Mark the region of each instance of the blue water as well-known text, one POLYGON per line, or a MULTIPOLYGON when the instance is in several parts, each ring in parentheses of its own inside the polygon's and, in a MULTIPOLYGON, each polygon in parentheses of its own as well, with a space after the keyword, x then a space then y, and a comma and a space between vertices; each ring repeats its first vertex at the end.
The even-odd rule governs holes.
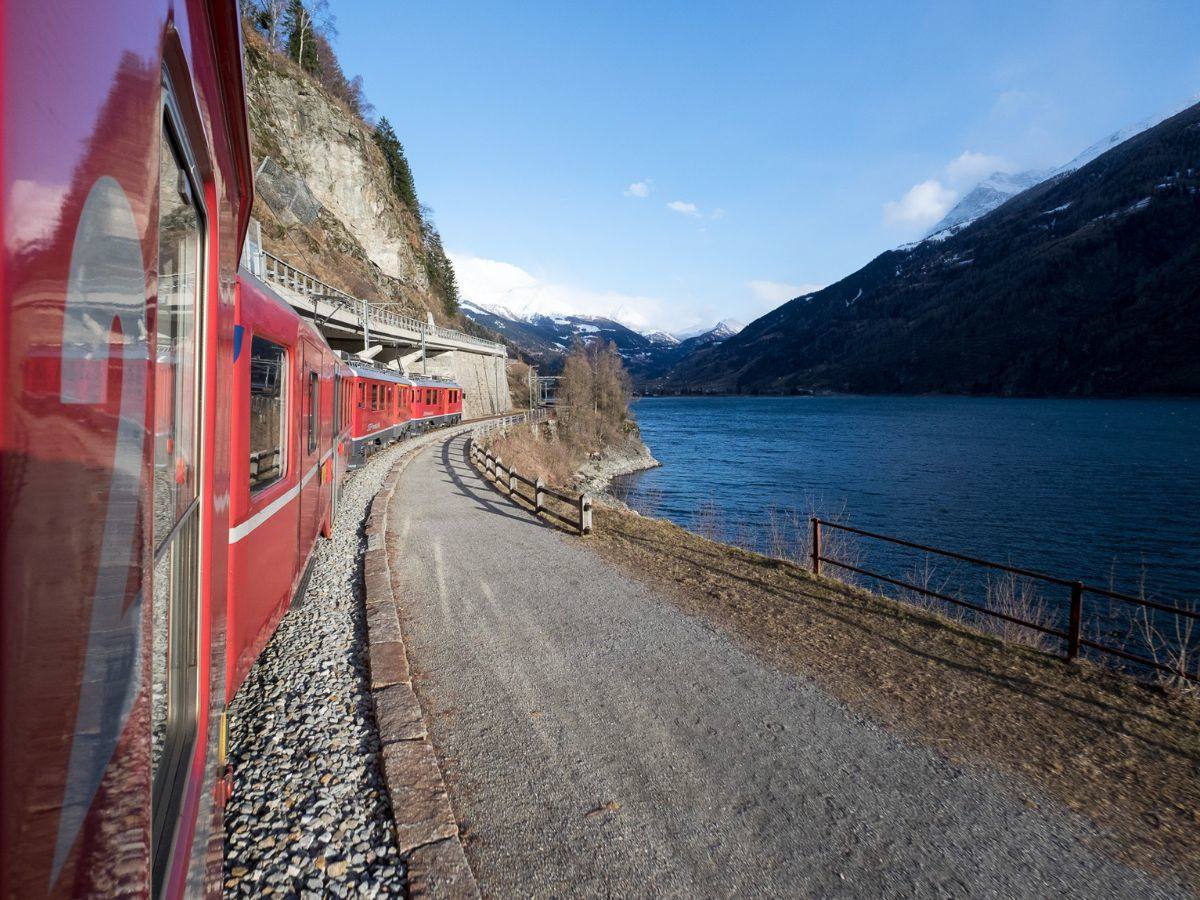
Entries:
MULTIPOLYGON (((633 406, 645 439, 663 467, 622 479, 616 490, 634 507, 693 528, 711 521, 716 509, 723 537, 762 548, 769 542, 766 508, 841 517, 858 527, 1075 580, 1172 601, 1195 601, 1200 595, 1200 400, 1064 400, 870 397, 730 398, 644 398, 633 406)), ((862 541, 861 563, 894 575, 909 574, 918 557, 862 541)))

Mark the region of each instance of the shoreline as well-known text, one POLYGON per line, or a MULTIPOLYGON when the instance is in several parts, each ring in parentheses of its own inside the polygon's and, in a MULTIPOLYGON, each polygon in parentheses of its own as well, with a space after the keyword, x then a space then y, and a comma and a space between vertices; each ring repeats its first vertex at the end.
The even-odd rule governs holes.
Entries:
POLYGON ((617 477, 659 467, 663 464, 654 457, 649 448, 639 437, 635 437, 624 448, 608 448, 598 460, 592 460, 582 466, 576 474, 576 484, 582 492, 601 496, 607 501, 621 503, 610 491, 612 481, 617 477))

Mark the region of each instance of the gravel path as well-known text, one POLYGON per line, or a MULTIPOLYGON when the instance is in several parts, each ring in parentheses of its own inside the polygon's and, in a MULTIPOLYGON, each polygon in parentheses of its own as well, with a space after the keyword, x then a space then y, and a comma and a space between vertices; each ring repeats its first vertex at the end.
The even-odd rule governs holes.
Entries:
POLYGON ((538 523, 484 485, 465 461, 461 436, 415 458, 401 477, 389 527, 401 536, 401 553, 391 564, 416 686, 444 769, 470 861, 485 896, 1166 896, 1168 889, 1090 849, 1088 826, 1016 782, 964 771, 850 713, 812 684, 768 668, 649 589, 614 572, 575 538, 538 523))
POLYGON ((231 705, 229 751, 235 774, 234 790, 226 811, 225 896, 267 895, 341 897, 404 895, 406 870, 394 843, 389 800, 378 762, 379 745, 367 675, 361 565, 365 544, 360 531, 371 500, 399 456, 445 436, 433 433, 381 451, 347 480, 332 539, 319 541, 307 592, 285 617, 231 705))

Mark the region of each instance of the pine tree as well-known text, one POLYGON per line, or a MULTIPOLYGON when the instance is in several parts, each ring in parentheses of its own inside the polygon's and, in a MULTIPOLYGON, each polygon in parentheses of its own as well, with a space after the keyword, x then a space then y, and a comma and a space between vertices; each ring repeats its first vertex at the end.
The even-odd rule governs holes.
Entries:
POLYGON ((399 198, 418 219, 422 215, 416 192, 414 179, 402 145, 386 117, 381 117, 375 131, 374 137, 387 162, 393 190, 399 198))

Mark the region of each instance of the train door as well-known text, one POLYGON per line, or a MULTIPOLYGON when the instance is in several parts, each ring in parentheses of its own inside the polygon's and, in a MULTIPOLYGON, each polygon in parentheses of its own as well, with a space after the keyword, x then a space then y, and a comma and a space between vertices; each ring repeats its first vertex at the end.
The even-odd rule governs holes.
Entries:
POLYGON ((311 547, 320 528, 321 480, 319 471, 320 457, 320 381, 321 359, 319 350, 306 335, 299 342, 302 352, 300 393, 301 397, 300 442, 300 463, 301 483, 298 545, 301 553, 301 568, 305 565, 311 547))
POLYGON ((162 887, 175 841, 199 731, 200 614, 201 460, 201 406, 205 376, 202 365, 205 322, 203 314, 204 215, 194 173, 175 116, 167 109, 162 122, 159 167, 157 296, 155 322, 155 435, 152 524, 153 546, 153 592, 151 650, 152 877, 156 894, 162 887))
POLYGON ((332 432, 330 445, 332 449, 330 468, 331 475, 330 484, 330 512, 329 517, 331 530, 339 508, 341 484, 340 471, 340 456, 338 452, 338 446, 342 431, 341 421, 344 413, 343 382, 342 376, 335 371, 332 378, 333 387, 332 432))

